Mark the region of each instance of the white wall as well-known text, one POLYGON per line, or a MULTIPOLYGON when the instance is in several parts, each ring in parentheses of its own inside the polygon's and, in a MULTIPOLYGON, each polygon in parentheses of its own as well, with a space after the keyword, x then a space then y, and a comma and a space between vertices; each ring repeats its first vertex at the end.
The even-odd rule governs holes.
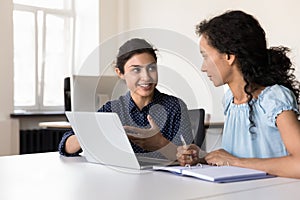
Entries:
POLYGON ((254 0, 248 1, 232 0, 228 1, 220 0, 205 1, 201 0, 150 0, 128 0, 128 29, 131 29, 147 27, 155 27, 173 30, 188 36, 196 41, 198 39, 194 32, 194 28, 197 23, 206 18, 206 19, 222 13, 227 10, 240 9, 255 16, 259 21, 265 30, 269 46, 282 45, 290 47, 293 51, 294 59, 299 69, 300 61, 300 36, 299 38, 300 28, 299 23, 300 15, 299 10, 300 2, 296 0, 288 0, 284 1, 276 0, 254 0))
POLYGON ((18 153, 18 127, 19 125, 17 120, 10 119, 10 115, 13 111, 13 38, 12 15, 12 8, 13 8, 11 0, 2 0, 0 3, 0 42, 1 46, 0 51, 0 99, 0 155, 8 155, 18 153))
MULTIPOLYGON (((101 41, 110 37, 115 34, 119 34, 125 31, 146 28, 158 28, 171 30, 184 35, 197 43, 199 37, 194 33, 196 24, 204 19, 210 18, 220 14, 227 10, 240 9, 255 16, 259 21, 265 30, 269 46, 283 45, 292 48, 291 56, 292 60, 297 68, 296 75, 300 80, 300 37, 298 36, 300 32, 300 27, 297 20, 300 19, 300 14, 297 9, 300 5, 299 1, 293 0, 282 1, 276 0, 254 0, 248 1, 232 0, 228 1, 220 0, 205 1, 201 0, 118 0, 108 1, 102 0, 102 2, 110 2, 109 12, 104 8, 107 11, 102 14, 100 33, 103 36, 101 41), (114 25, 113 21, 117 22, 114 25), (109 26, 108 24, 114 27, 109 26)), ((219 119, 223 114, 222 109, 218 108, 218 113, 212 113, 219 119)), ((201 93, 201 88, 199 88, 199 96, 201 93)), ((221 98, 217 97, 219 102, 221 102, 221 98)), ((198 59, 201 59, 200 54, 198 59)), ((210 107, 210 105, 205 106, 210 107)))
MULTIPOLYGON (((119 6, 123 5, 122 4, 122 1, 118 0, 100 0, 100 42, 104 42, 107 39, 118 33, 120 31, 118 27, 125 23, 124 22, 120 20, 121 13, 119 11, 119 6)), ((126 7, 122 7, 122 10, 126 10, 126 7)), ((123 0, 126 1, 128 0, 123 0)))
POLYGON ((0 111, 0 119, 3 120, 8 119, 9 115, 12 110, 13 103, 12 98, 13 100, 13 38, 12 15, 12 4, 11 0, 0 1, 0 23, 1 27, 0 32, 0 42, 1 46, 0 51, 0 92, 1 96, 0 111))

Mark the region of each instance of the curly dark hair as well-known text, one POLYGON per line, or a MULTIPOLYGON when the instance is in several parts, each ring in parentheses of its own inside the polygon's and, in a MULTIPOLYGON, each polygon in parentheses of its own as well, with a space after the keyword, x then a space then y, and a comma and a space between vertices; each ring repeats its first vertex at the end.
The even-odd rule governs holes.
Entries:
POLYGON ((250 119, 252 111, 251 101, 253 97, 253 92, 257 90, 259 86, 271 86, 275 84, 283 85, 291 90, 296 97, 299 104, 300 102, 300 84, 293 73, 295 69, 287 55, 289 48, 283 46, 267 48, 267 45, 264 31, 257 20, 251 15, 247 14, 242 11, 228 11, 223 14, 213 18, 209 21, 205 20, 196 26, 196 34, 205 36, 209 44, 221 53, 232 54, 236 56, 238 64, 246 83, 244 90, 248 96, 248 103, 250 107, 250 119))
POLYGON ((124 74, 124 66, 127 61, 133 56, 137 54, 146 53, 151 54, 157 63, 157 57, 156 53, 157 49, 155 48, 149 43, 146 40, 138 38, 134 38, 125 42, 119 49, 118 54, 116 60, 116 66, 114 67, 119 68, 119 69, 122 74, 124 74))

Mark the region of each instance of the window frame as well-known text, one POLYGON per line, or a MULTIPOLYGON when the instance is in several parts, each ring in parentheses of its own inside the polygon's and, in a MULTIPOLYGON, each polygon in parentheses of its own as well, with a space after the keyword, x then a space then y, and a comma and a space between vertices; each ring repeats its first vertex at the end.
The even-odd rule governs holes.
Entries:
MULTIPOLYGON (((21 11, 26 12, 33 13, 34 17, 35 45, 35 66, 34 66, 36 74, 35 75, 35 104, 31 106, 27 106, 23 105, 18 106, 14 105, 14 110, 39 111, 54 111, 64 110, 64 100, 61 105, 53 106, 45 106, 43 102, 44 102, 44 88, 45 78, 44 73, 46 65, 46 61, 45 57, 46 53, 46 40, 47 36, 46 29, 46 19, 47 15, 52 15, 54 16, 68 18, 64 20, 68 22, 67 26, 68 30, 65 29, 64 34, 70 34, 70 44, 68 47, 70 56, 68 60, 69 65, 67 70, 70 75, 72 71, 72 67, 74 63, 75 31, 75 11, 74 2, 75 1, 71 0, 70 3, 69 9, 57 9, 26 5, 14 3, 14 11, 21 11), (42 25, 42 30, 41 34, 39 33, 38 14, 41 13, 43 22, 42 25), (39 43, 39 37, 42 38, 39 43), (40 67, 40 63, 42 63, 40 67)), ((63 93, 63 87, 61 92, 63 93)))

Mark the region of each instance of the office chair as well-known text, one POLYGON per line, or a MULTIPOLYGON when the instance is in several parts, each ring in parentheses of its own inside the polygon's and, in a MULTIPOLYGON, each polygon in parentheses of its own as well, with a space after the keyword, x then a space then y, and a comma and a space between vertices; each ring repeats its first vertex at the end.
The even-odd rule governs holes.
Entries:
POLYGON ((204 141, 205 135, 205 127, 204 123, 205 115, 205 110, 201 108, 200 109, 196 109, 188 110, 188 113, 190 118, 192 130, 194 138, 194 139, 193 143, 200 147, 201 147, 204 141))
POLYGON ((71 111, 71 91, 70 93, 71 88, 70 77, 66 77, 64 80, 64 103, 65 111, 71 111))

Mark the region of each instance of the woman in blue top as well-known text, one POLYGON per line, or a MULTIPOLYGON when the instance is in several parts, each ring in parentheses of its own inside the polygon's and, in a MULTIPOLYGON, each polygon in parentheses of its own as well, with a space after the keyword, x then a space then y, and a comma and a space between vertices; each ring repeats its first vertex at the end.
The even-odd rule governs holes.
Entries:
POLYGON ((203 162, 214 165, 230 165, 251 168, 265 171, 271 174, 279 176, 300 178, 300 123, 297 118, 299 114, 298 105, 300 98, 300 85, 293 74, 294 69, 290 60, 285 54, 290 50, 285 47, 274 47, 267 49, 266 44, 265 33, 256 19, 252 16, 241 11, 229 11, 208 21, 204 20, 196 27, 196 32, 200 37, 200 51, 204 59, 201 71, 206 73, 215 86, 228 85, 230 89, 225 95, 223 100, 225 119, 222 142, 222 149, 211 152, 203 157, 199 148, 192 144, 189 148, 179 147, 177 155, 178 159, 182 165, 203 162))
MULTIPOLYGON (((116 112, 119 116, 121 121, 128 133, 128 136, 136 153, 143 153, 150 157, 166 157, 170 159, 176 160, 176 152, 177 146, 181 144, 179 135, 183 133, 190 142, 192 141, 192 133, 186 105, 181 99, 165 94, 159 92, 156 88, 158 79, 156 50, 146 40, 135 38, 124 43, 119 50, 116 62, 115 71, 119 77, 125 81, 129 91, 123 96, 116 100, 109 101, 98 110, 98 112, 116 112), (134 135, 129 133, 135 132, 134 135)), ((81 152, 81 148, 73 131, 65 133, 59 145, 59 153, 66 156, 76 156, 81 152)))

